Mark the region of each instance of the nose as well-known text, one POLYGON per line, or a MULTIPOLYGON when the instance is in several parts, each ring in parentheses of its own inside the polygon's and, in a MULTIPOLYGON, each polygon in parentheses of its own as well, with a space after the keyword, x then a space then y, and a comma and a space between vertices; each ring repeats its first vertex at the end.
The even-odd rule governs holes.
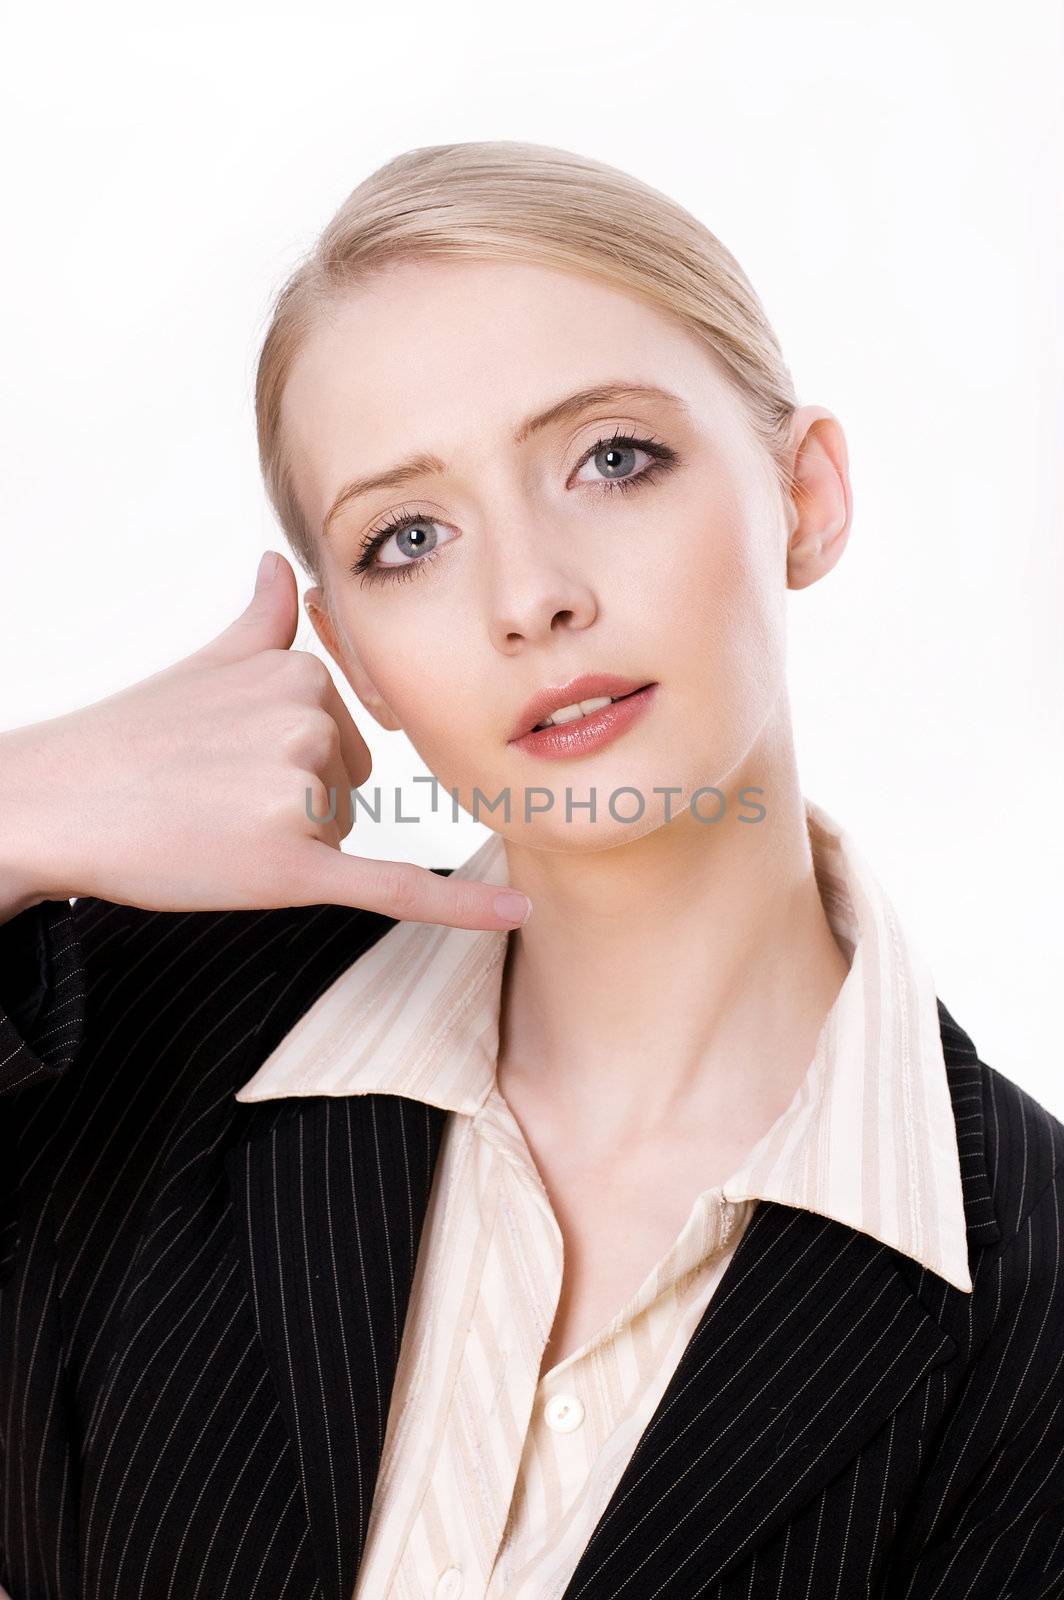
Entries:
POLYGON ((519 540, 513 536, 498 554, 488 593, 490 629, 496 649, 509 654, 527 645, 543 641, 560 629, 580 630, 592 624, 599 610, 594 589, 589 577, 577 571, 575 558, 557 549, 540 529, 519 540))

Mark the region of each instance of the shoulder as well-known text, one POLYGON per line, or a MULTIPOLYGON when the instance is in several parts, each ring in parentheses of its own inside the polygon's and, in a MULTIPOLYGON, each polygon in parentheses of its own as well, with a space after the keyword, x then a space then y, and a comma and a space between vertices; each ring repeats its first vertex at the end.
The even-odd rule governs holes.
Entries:
MULTIPOLYGON (((135 962, 139 971, 160 963, 174 978, 178 969, 193 971, 281 956, 289 947, 316 945, 323 954, 328 947, 352 959, 394 925, 396 919, 363 908, 329 904, 238 910, 157 911, 89 896, 72 900, 44 901, 24 915, 23 930, 30 923, 42 967, 51 976, 65 977, 83 967, 88 981, 135 962)), ((450 875, 451 867, 431 867, 440 876, 450 875)))
POLYGON ((1029 1091, 980 1058, 970 1038, 938 1002, 948 1080, 954 1106, 968 1229, 972 1294, 947 1293, 934 1310, 966 1356, 992 1385, 994 1373, 1026 1374, 1032 1411, 1047 1402, 1064 1408, 1064 1124, 1029 1091))
POLYGON ((999 1070, 980 1061, 984 1106, 984 1120, 989 1178, 999 1224, 1004 1241, 1018 1238, 1027 1227, 1060 1227, 1059 1197, 1064 1189, 1064 1124, 1033 1096, 999 1070))
POLYGON ((191 1049, 201 1038, 208 1051, 212 1034, 237 1009, 265 1017, 282 989, 295 1013, 321 982, 326 982, 393 925, 393 920, 359 908, 325 905, 239 910, 155 911, 89 896, 39 902, 0 928, 0 965, 6 977, 0 1000, 0 1056, 21 1055, 19 1083, 58 1086, 77 1059, 84 1065, 99 1056, 110 1072, 116 1058, 142 1061, 145 1048, 181 1041, 191 1049))
MULTIPOLYGON (((154 951, 167 957, 186 951, 197 951, 200 959, 222 948, 238 956, 327 936, 352 934, 374 940, 395 924, 396 919, 364 908, 333 904, 312 904, 261 909, 158 911, 92 897, 82 897, 72 901, 45 901, 34 909, 40 943, 57 965, 67 969, 74 960, 105 959, 108 965, 118 952, 136 949, 138 955, 148 959, 154 951)), ((432 867, 434 873, 447 876, 453 869, 432 867)))
POLYGON ((967 1204, 971 1213, 981 1200, 987 1202, 979 1216, 987 1223, 991 1217, 1002 1247, 1019 1237, 1028 1223, 1044 1225, 1043 1218, 1053 1210, 1052 1195, 1059 1194, 1064 1177, 1064 1123, 1034 1096, 1002 1071, 981 1059, 971 1039, 939 999, 938 1004, 943 1047, 958 1136, 967 1204))
MULTIPOLYGON (((276 1025, 294 1020, 339 974, 396 924, 397 919, 357 906, 313 904, 265 909, 158 911, 87 897, 73 901, 46 902, 39 907, 42 959, 51 981, 67 979, 83 992, 94 1031, 107 1033, 118 1017, 127 1030, 149 1007, 156 1016, 163 1005, 180 1015, 186 1037, 203 1026, 209 1029, 244 999, 276 1025)), ((451 868, 430 869, 445 876, 451 868)))

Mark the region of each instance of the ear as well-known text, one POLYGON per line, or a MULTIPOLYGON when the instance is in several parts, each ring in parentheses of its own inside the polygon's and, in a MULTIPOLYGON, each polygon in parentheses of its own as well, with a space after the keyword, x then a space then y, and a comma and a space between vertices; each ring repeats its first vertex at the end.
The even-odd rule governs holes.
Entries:
POLYGON ((380 725, 388 731, 401 730, 401 723, 380 695, 350 642, 338 633, 320 587, 314 586, 305 591, 302 601, 319 640, 350 684, 361 703, 380 725))
POLYGON ((830 411, 818 406, 799 407, 792 420, 793 475, 795 482, 789 508, 790 525, 787 549, 787 587, 799 590, 817 581, 833 568, 846 546, 852 515, 852 493, 849 478, 846 440, 840 424, 830 411))

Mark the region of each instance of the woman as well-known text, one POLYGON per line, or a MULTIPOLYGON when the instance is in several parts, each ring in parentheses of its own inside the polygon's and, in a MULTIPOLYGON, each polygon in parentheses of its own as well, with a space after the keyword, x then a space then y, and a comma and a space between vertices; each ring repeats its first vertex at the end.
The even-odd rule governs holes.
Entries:
POLYGON ((298 607, 292 567, 276 562, 241 619, 184 663, 74 716, 4 735, 5 907, 0 1063, 7 1099, 3 1582, 23 1597, 462 1597, 1049 1596, 1064 1586, 1064 1283, 1059 1254, 1064 1127, 975 1053, 849 835, 799 786, 785 682, 785 594, 823 578, 844 550, 852 512, 845 439, 830 411, 800 405, 757 296, 724 246, 675 203, 616 169, 561 151, 504 141, 407 151, 356 188, 280 295, 259 363, 257 407, 263 476, 293 552, 314 581, 306 600, 318 636, 370 715, 409 736, 428 769, 492 835, 455 873, 341 855, 368 754, 331 681, 292 644, 298 607), (502 888, 532 901, 505 922, 492 903, 502 888))

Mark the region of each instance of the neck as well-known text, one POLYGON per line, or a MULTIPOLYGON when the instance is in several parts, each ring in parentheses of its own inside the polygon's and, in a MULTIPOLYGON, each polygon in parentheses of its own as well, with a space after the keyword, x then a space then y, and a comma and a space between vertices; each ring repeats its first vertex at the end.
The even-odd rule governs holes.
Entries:
POLYGON ((527 928, 510 933, 502 984, 498 1070, 499 1091, 537 1097, 584 1146, 610 1152, 683 1125, 712 1126, 742 1147, 787 1107, 814 1055, 818 1034, 849 969, 820 900, 788 724, 769 733, 721 789, 728 801, 721 821, 707 825, 685 813, 643 837, 613 849, 572 855, 507 846, 510 882, 530 894, 537 909, 527 928), (755 785, 767 814, 758 823, 737 820, 753 810, 738 792, 755 785))

